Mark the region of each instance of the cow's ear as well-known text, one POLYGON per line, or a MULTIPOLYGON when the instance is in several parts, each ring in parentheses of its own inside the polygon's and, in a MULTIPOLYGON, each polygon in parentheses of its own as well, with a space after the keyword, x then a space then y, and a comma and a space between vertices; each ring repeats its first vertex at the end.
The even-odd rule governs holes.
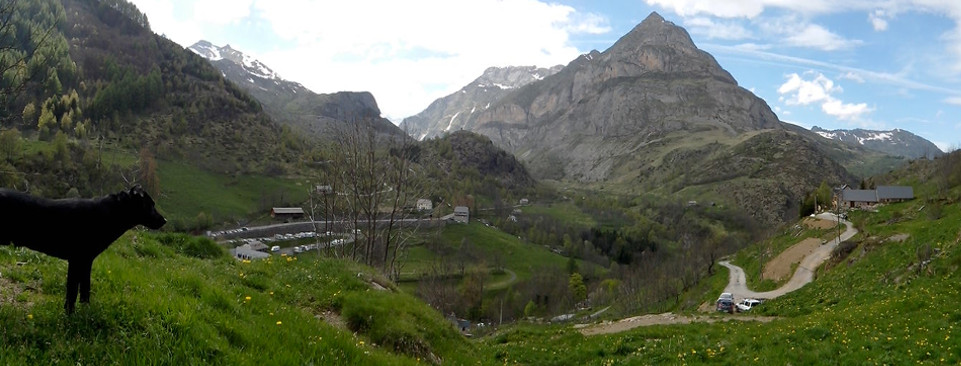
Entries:
POLYGON ((138 184, 130 188, 130 194, 140 196, 144 196, 145 192, 142 187, 142 186, 138 184))

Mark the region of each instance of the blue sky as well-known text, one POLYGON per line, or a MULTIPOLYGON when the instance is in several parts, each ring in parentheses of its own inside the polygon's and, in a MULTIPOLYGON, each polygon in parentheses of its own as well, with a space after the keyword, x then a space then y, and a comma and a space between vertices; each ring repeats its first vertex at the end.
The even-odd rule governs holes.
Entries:
POLYGON ((316 92, 369 91, 375 95, 384 115, 396 122, 423 109, 435 99, 451 93, 475 79, 489 66, 566 64, 581 53, 608 48, 653 11, 688 30, 698 48, 708 51, 745 87, 767 101, 781 120, 807 127, 887 129, 903 128, 929 139, 945 150, 961 147, 961 1, 957 0, 730 0, 560 0, 551 2, 532 0, 420 0, 398 1, 370 0, 336 1, 294 0, 132 0, 147 15, 154 30, 187 47, 201 38, 219 45, 228 44, 263 61, 286 79, 298 81, 316 92))

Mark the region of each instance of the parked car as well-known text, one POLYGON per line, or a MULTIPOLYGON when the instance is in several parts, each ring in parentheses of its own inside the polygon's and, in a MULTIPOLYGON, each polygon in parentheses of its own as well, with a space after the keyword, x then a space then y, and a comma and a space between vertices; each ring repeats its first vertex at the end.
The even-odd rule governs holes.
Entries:
POLYGON ((280 246, 272 246, 270 249, 271 252, 276 252, 280 251, 280 246))
POLYGON ((761 300, 751 299, 743 299, 740 303, 736 304, 737 311, 741 312, 745 312, 749 311, 758 305, 761 304, 761 300))
POLYGON ((734 300, 734 298, 732 293, 725 293, 727 292, 723 293, 719 296, 718 300, 724 300, 722 299, 730 300, 732 303, 734 300))
POLYGON ((716 311, 721 312, 726 312, 730 313, 734 311, 735 305, 732 299, 718 299, 716 305, 716 311))

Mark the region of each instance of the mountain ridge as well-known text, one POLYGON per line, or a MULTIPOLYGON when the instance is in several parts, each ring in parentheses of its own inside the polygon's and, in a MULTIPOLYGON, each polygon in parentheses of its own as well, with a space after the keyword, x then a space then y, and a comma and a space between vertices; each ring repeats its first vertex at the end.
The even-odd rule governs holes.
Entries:
POLYGON ((839 141, 852 145, 861 146, 867 149, 880 152, 894 156, 902 156, 909 159, 926 158, 932 159, 945 153, 933 143, 909 131, 901 129, 883 130, 854 129, 850 130, 844 129, 826 130, 814 125, 811 131, 827 139, 839 141))
POLYGON ((367 124, 380 134, 401 134, 400 129, 387 119, 382 117, 375 98, 370 92, 351 92, 345 91, 327 94, 315 93, 298 82, 284 79, 265 64, 249 55, 233 48, 229 44, 222 47, 214 45, 208 41, 202 40, 187 48, 205 59, 221 71, 224 77, 236 83, 260 101, 266 111, 277 121, 321 140, 329 139, 331 133, 355 123, 367 124))
POLYGON ((433 102, 423 111, 413 116, 405 118, 399 126, 404 129, 412 136, 420 140, 435 137, 448 132, 463 129, 469 118, 476 112, 486 110, 494 102, 510 93, 515 89, 554 74, 561 70, 563 66, 558 65, 550 68, 538 68, 534 66, 523 66, 491 67, 486 69, 481 76, 452 94, 438 99, 433 102))

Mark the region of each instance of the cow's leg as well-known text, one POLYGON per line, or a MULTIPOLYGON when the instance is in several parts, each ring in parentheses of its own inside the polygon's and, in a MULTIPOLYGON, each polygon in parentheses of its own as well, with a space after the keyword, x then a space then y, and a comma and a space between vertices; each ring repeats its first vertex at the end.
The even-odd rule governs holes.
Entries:
POLYGON ((66 289, 65 310, 68 315, 74 311, 75 303, 77 298, 80 279, 80 269, 82 260, 68 260, 68 272, 66 284, 66 289))
POLYGON ((67 293, 66 291, 65 309, 66 313, 70 314, 74 311, 78 293, 78 289, 80 293, 80 301, 85 303, 89 302, 90 276, 92 260, 83 258, 68 260, 67 293))
POLYGON ((85 265, 80 269, 79 296, 79 301, 84 304, 89 303, 90 298, 91 280, 92 259, 90 260, 85 260, 81 263, 85 265))

